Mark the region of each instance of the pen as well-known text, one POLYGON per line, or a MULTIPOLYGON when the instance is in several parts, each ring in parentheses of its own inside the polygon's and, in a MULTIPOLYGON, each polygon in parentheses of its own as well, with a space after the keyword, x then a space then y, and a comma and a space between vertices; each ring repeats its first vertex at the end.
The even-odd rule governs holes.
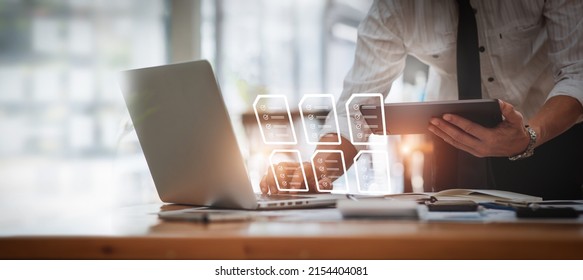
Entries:
POLYGON ((428 205, 429 204, 434 203, 439 200, 434 196, 430 196, 427 198, 422 198, 415 200, 418 202, 416 203, 428 205))
POLYGON ((504 210, 515 211, 515 208, 509 205, 502 204, 493 202, 482 202, 484 203, 479 203, 479 205, 485 207, 483 208, 491 209, 504 210))
POLYGON ((500 200, 495 200, 493 203, 497 204, 502 205, 513 207, 525 207, 529 205, 529 203, 525 202, 512 201, 500 200))

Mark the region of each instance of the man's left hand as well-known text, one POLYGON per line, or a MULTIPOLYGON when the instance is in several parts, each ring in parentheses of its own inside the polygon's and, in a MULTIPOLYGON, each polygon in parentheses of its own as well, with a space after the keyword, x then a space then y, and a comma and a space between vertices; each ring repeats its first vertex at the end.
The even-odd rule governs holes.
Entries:
POLYGON ((456 115, 450 114, 446 114, 441 118, 433 118, 428 128, 432 132, 441 138, 446 142, 477 157, 507 157, 519 154, 525 151, 528 145, 530 137, 524 126, 524 119, 521 113, 515 110, 512 105, 503 101, 499 100, 501 111, 503 116, 503 120, 500 124, 493 128, 487 128, 456 115))

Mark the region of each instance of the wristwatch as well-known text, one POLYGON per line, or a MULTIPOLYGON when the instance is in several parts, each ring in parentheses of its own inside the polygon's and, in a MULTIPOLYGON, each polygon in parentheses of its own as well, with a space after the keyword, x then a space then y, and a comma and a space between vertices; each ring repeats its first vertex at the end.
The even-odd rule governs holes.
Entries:
POLYGON ((530 139, 528 145, 526 149, 523 153, 513 156, 509 157, 509 160, 513 161, 522 159, 527 158, 533 155, 534 153, 534 147, 537 139, 537 135, 535 131, 528 125, 526 125, 525 128, 527 131, 529 135, 530 139))

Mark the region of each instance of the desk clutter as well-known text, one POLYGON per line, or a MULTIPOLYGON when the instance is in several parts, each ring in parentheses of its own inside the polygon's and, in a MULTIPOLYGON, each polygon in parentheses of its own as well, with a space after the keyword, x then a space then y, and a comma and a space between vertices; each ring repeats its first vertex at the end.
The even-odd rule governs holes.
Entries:
POLYGON ((420 220, 429 221, 466 221, 489 222, 515 222, 527 219, 531 221, 544 220, 555 222, 567 219, 571 222, 583 222, 579 215, 583 212, 583 201, 543 201, 542 198, 512 192, 495 190, 457 189, 451 189, 435 193, 412 193, 389 195, 382 198, 364 198, 347 201, 338 201, 337 206, 344 218, 366 217, 368 211, 369 218, 383 216, 387 218, 409 218, 416 217, 420 220), (403 214, 407 210, 411 211, 416 208, 417 215, 403 214), (374 207, 382 203, 381 207, 374 207))
POLYGON ((540 198, 506 191, 486 190, 452 189, 436 193, 413 193, 379 196, 347 195, 337 201, 335 208, 306 209, 298 210, 254 211, 215 209, 205 207, 200 207, 169 211, 163 211, 158 214, 159 218, 168 221, 186 221, 207 223, 222 222, 251 221, 305 222, 314 221, 322 222, 348 220, 416 220, 424 222, 466 222, 487 223, 491 222, 508 223, 522 223, 526 222, 545 223, 583 223, 583 200, 554 200, 544 201, 540 198))

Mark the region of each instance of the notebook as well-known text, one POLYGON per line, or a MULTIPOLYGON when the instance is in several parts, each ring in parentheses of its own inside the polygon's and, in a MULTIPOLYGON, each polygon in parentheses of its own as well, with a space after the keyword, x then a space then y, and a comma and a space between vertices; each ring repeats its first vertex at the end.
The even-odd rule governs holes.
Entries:
POLYGON ((438 192, 418 193, 409 193, 389 195, 385 197, 401 200, 470 200, 478 203, 489 202, 502 202, 522 204, 541 202, 543 198, 508 191, 484 189, 449 189, 438 192))

